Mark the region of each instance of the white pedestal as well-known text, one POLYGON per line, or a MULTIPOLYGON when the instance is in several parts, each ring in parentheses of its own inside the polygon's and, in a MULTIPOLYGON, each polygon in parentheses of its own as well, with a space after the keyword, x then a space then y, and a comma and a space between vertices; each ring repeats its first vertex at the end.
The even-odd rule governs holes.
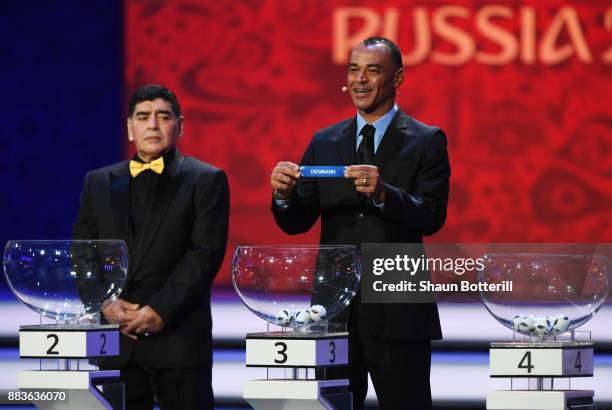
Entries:
MULTIPOLYGON (((347 405, 346 400, 339 402, 335 399, 335 395, 346 393, 348 388, 348 380, 253 380, 246 383, 243 397, 254 409, 269 410, 338 410, 348 408, 339 406, 347 405)), ((348 401, 352 396, 347 395, 348 401)))
POLYGON ((352 406, 352 396, 348 389, 349 382, 345 379, 329 380, 298 379, 299 369, 322 369, 348 365, 348 332, 313 333, 287 332, 249 333, 246 340, 246 363, 247 367, 292 368, 293 379, 279 379, 255 380, 247 382, 243 397, 255 410, 350 410, 352 406))
POLYGON ((119 331, 117 325, 33 325, 35 326, 20 326, 20 358, 57 359, 58 370, 19 371, 17 387, 22 391, 35 393, 31 397, 46 398, 42 400, 31 401, 38 409, 55 410, 66 410, 70 409, 89 410, 108 409, 123 410, 123 387, 118 381, 120 374, 119 370, 100 371, 76 370, 70 365, 79 364, 77 360, 108 356, 115 356, 119 354, 119 331), (58 391, 65 392, 67 400, 48 400, 49 394, 58 391))
POLYGON ((516 390, 514 391, 498 391, 490 393, 487 398, 486 405, 487 410, 566 410, 574 408, 581 409, 590 409, 589 404, 593 404, 594 391, 582 390, 552 391, 524 391, 516 390))
POLYGON ((491 343, 490 356, 490 377, 518 378, 529 382, 530 390, 522 390, 498 391, 492 392, 487 396, 486 410, 591 410, 596 408, 593 403, 594 392, 589 390, 552 390, 553 381, 560 378, 579 377, 591 377, 593 373, 593 342, 566 341, 562 342, 553 341, 549 342, 523 342, 491 343))
POLYGON ((67 395, 67 401, 33 401, 33 403, 38 409, 55 410, 65 410, 72 409, 93 410, 112 409, 111 405, 96 386, 103 383, 111 378, 118 378, 121 373, 117 370, 109 371, 22 371, 18 372, 18 376, 17 387, 22 391, 30 392, 45 391, 65 391, 67 395))

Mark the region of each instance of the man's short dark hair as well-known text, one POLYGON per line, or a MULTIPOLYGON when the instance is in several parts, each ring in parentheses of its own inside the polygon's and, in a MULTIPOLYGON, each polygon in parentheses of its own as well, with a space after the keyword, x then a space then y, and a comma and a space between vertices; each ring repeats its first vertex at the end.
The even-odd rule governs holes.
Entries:
POLYGON ((148 84, 137 90, 132 96, 129 103, 128 112, 128 117, 132 117, 134 113, 136 105, 144 101, 152 101, 159 98, 170 103, 173 112, 179 119, 181 116, 181 109, 176 96, 172 91, 167 88, 157 84, 148 84))
POLYGON ((389 50, 391 54, 392 59, 397 69, 402 68, 403 64, 401 52, 398 46, 392 41, 386 38, 382 37, 369 37, 363 41, 364 46, 377 45, 382 45, 386 46, 389 50))

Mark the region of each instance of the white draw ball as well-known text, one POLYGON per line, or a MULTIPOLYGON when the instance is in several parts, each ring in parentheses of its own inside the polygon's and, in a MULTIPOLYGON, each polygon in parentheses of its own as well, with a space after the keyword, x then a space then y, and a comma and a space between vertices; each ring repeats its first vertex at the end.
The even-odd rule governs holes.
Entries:
POLYGON ((525 316, 521 316, 518 326, 519 330, 522 332, 526 333, 531 332, 534 328, 534 324, 535 318, 531 315, 527 315, 525 316))
POLYGON ((299 326, 303 326, 309 323, 311 319, 311 317, 308 311, 309 310, 300 309, 295 312, 294 315, 295 324, 299 326))
POLYGON ((291 315, 287 309, 282 309, 277 313, 276 322, 277 320, 277 325, 282 326, 289 326, 291 322, 291 315))
POLYGON ((555 316, 552 320, 552 326, 554 330, 558 333, 561 333, 565 331, 569 327, 570 321, 570 320, 567 315, 563 314, 560 314, 555 316))
POLYGON ((538 336, 543 336, 547 335, 550 331, 552 327, 551 323, 549 319, 545 317, 536 317, 534 321, 534 324, 533 333, 538 336))
POLYGON ((516 315, 512 320, 513 330, 515 331, 519 331, 520 327, 519 328, 520 322, 523 316, 521 315, 516 315))
POLYGON ((326 310, 324 306, 320 305, 312 305, 309 310, 310 314, 310 317, 313 322, 318 322, 325 318, 326 314, 326 310))

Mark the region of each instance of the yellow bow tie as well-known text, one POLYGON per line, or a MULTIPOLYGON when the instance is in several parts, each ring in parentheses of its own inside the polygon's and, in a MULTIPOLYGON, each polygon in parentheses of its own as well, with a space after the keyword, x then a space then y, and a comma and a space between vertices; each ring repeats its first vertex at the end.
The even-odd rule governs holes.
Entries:
POLYGON ((158 174, 162 173, 164 168, 164 164, 163 157, 159 157, 159 158, 149 163, 142 163, 137 161, 131 160, 129 164, 130 173, 132 177, 136 177, 142 172, 149 169, 158 174))

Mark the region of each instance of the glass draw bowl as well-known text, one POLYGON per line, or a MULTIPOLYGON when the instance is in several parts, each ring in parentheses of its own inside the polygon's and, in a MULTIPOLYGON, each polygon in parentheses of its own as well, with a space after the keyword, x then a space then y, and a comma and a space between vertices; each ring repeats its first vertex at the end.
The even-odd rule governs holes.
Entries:
POLYGON ((3 260, 4 272, 9 286, 20 302, 42 315, 53 319, 66 321, 89 317, 101 311, 104 303, 115 299, 121 292, 125 285, 128 265, 127 247, 123 241, 115 240, 13 240, 6 243, 3 260))
POLYGON ((481 296, 486 307, 493 317, 505 326, 522 334, 542 339, 572 330, 582 325, 592 318, 605 301, 608 291, 608 277, 610 269, 610 263, 607 257, 598 255, 533 254, 518 253, 516 254, 490 254, 483 256, 484 268, 478 271, 478 281, 490 284, 501 284, 505 281, 512 281, 512 291, 482 291, 481 296))
POLYGON ((296 328, 319 322, 325 322, 335 317, 348 306, 358 290, 361 270, 359 251, 356 246, 303 246, 238 246, 234 253, 232 263, 232 280, 235 289, 244 304, 255 314, 270 323, 285 327, 290 326, 296 328))

